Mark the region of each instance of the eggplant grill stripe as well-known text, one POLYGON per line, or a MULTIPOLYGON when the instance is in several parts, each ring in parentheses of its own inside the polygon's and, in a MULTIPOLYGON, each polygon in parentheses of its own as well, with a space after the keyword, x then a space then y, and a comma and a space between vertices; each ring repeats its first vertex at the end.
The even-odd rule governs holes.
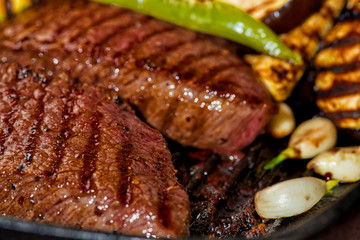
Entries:
POLYGON ((346 112, 338 112, 326 113, 329 117, 334 119, 341 118, 353 118, 355 119, 360 118, 360 110, 356 110, 358 111, 346 112))
POLYGON ((360 82, 354 83, 346 83, 342 82, 338 84, 335 84, 330 90, 324 91, 318 91, 317 94, 320 99, 327 99, 335 97, 340 97, 345 96, 349 94, 355 94, 359 93, 360 89, 360 82))
POLYGON ((356 36, 358 37, 350 38, 345 38, 337 40, 336 41, 325 44, 322 43, 319 49, 319 53, 322 50, 329 48, 332 48, 344 46, 355 44, 360 42, 360 36, 356 36))
POLYGON ((327 71, 331 71, 335 73, 340 73, 349 71, 354 70, 360 67, 360 62, 356 62, 351 64, 338 66, 327 68, 317 68, 316 71, 318 73, 327 71))

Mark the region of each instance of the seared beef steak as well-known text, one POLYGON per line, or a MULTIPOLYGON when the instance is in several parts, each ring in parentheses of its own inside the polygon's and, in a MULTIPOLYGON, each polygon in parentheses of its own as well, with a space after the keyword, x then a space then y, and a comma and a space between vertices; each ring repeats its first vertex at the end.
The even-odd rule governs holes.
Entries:
POLYGON ((127 10, 111 6, 81 1, 47 1, 28 10, 13 20, 3 24, 0 39, 0 58, 4 61, 19 61, 23 64, 34 64, 39 67, 46 66, 50 75, 64 71, 81 82, 96 83, 115 90, 122 98, 126 99, 141 112, 147 122, 169 137, 183 144, 205 149, 211 149, 221 153, 232 154, 236 153, 253 141, 274 112, 274 106, 269 95, 250 69, 239 57, 213 42, 209 37, 127 10))
POLYGON ((22 68, 15 64, 0 64, 0 195, 0 215, 5 216, 14 216, 24 219, 70 226, 94 230, 113 231, 130 234, 163 237, 173 237, 186 235, 188 231, 189 203, 187 194, 178 184, 167 145, 160 133, 140 121, 126 104, 114 102, 113 98, 102 88, 78 83, 65 74, 61 74, 52 78, 44 77, 26 68, 22 68))

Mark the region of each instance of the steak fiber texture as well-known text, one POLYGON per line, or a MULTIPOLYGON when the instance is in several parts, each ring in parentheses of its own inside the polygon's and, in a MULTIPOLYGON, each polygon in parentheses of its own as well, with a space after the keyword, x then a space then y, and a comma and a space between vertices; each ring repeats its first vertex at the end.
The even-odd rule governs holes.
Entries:
POLYGON ((118 98, 114 100, 109 91, 97 86, 82 84, 64 74, 57 75, 51 78, 16 64, 0 64, 0 215, 92 230, 158 237, 176 237, 188 234, 189 202, 187 194, 178 183, 167 144, 160 133, 139 120, 129 106, 118 98))
POLYGON ((82 1, 43 1, 11 20, 1 25, 0 48, 0 60, 7 62, 17 61, 24 65, 34 65, 40 68, 45 68, 50 75, 65 72, 72 78, 90 84, 97 84, 110 89, 127 101, 139 111, 147 122, 168 137, 184 145, 204 149, 209 149, 225 154, 237 154, 257 137, 276 109, 270 96, 249 67, 237 55, 214 41, 211 37, 178 27, 168 23, 118 7, 82 1))

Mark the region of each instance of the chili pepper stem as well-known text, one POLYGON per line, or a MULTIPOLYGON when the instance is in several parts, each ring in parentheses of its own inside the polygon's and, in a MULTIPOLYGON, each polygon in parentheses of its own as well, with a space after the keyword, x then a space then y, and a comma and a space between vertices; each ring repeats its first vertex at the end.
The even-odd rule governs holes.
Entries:
POLYGON ((291 148, 287 148, 281 152, 278 156, 274 158, 264 166, 265 171, 266 170, 270 170, 272 169, 279 164, 285 160, 290 158, 294 158, 296 155, 295 151, 291 148))
POLYGON ((330 180, 326 182, 327 187, 327 191, 324 196, 327 196, 333 194, 333 188, 338 185, 338 183, 341 181, 337 180, 330 180))

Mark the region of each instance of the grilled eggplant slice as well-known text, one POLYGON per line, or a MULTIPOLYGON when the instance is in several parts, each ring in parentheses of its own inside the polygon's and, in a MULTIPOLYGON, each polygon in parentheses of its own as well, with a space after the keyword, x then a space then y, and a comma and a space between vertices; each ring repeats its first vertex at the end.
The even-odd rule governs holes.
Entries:
POLYGON ((275 100, 280 101, 286 100, 303 74, 307 66, 307 64, 313 57, 319 46, 321 39, 333 25, 340 13, 345 3, 345 0, 326 0, 320 10, 309 17, 304 23, 287 33, 280 35, 285 44, 303 57, 304 63, 301 65, 296 65, 289 62, 276 59, 265 55, 253 54, 245 55, 245 59, 252 67, 255 72, 268 89, 275 100))
POLYGON ((355 1, 349 1, 347 5, 347 10, 343 16, 347 16, 335 25, 324 38, 323 47, 316 56, 314 61, 318 72, 315 83, 318 94, 317 99, 317 106, 340 127, 348 129, 360 129, 360 19, 357 17, 360 13, 360 0, 355 1))

